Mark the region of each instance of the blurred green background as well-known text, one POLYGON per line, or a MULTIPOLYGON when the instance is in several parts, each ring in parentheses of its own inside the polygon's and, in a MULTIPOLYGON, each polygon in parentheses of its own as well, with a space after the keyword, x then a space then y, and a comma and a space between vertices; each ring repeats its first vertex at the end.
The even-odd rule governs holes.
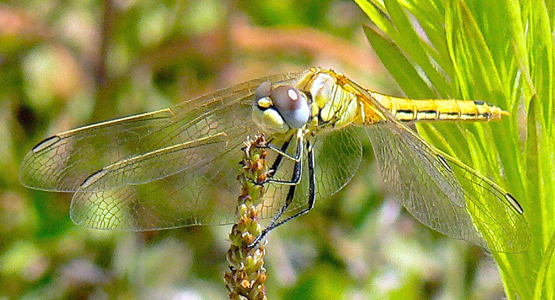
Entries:
MULTIPOLYGON (((117 0, 29 1, 3 1, 0 5, 0 299, 227 299, 227 293, 222 278, 226 265, 225 257, 229 227, 196 227, 143 233, 98 231, 78 227, 69 220, 70 195, 29 190, 18 184, 18 167, 25 153, 41 140, 49 135, 94 122, 164 108, 189 98, 253 78, 318 66, 338 69, 368 88, 396 95, 402 95, 374 55, 364 35, 361 24, 372 24, 354 2, 346 1, 301 0, 241 1, 117 0)), ((363 164, 352 182, 335 196, 316 204, 316 210, 270 233, 267 246, 268 298, 273 299, 503 299, 503 287, 494 263, 482 249, 447 238, 419 224, 387 196, 379 178, 370 145, 366 142, 363 164)))

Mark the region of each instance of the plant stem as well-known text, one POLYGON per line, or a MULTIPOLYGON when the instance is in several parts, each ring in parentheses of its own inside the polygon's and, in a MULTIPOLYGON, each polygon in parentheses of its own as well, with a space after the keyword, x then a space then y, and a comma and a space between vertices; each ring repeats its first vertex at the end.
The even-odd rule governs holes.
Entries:
POLYGON ((230 299, 255 300, 267 299, 265 286, 266 272, 264 266, 265 242, 261 241, 252 247, 248 247, 262 231, 262 227, 259 222, 258 212, 255 203, 262 203, 266 188, 261 184, 268 175, 267 159, 267 151, 260 147, 266 144, 264 135, 257 135, 245 143, 244 156, 242 162, 242 171, 238 178, 241 184, 241 194, 238 198, 238 204, 236 209, 237 221, 234 225, 229 236, 231 246, 227 253, 227 258, 229 265, 229 269, 225 274, 224 278, 230 299))

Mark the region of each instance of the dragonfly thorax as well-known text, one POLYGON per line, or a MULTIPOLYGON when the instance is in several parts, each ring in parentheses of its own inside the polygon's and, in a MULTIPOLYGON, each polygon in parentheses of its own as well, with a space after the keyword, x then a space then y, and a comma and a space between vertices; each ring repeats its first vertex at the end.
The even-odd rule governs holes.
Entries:
POLYGON ((337 79, 343 76, 332 70, 328 70, 319 68, 309 68, 299 81, 298 86, 307 94, 311 96, 311 109, 312 115, 310 132, 330 128, 340 128, 354 123, 356 118, 360 116, 360 107, 357 96, 353 92, 346 89, 337 79))
POLYGON ((296 87, 289 85, 280 85, 272 87, 270 82, 263 82, 257 89, 254 97, 252 115, 254 120, 263 131, 270 134, 277 133, 285 133, 292 129, 299 129, 305 126, 309 119, 310 115, 310 110, 308 97, 303 93, 299 91, 296 87))

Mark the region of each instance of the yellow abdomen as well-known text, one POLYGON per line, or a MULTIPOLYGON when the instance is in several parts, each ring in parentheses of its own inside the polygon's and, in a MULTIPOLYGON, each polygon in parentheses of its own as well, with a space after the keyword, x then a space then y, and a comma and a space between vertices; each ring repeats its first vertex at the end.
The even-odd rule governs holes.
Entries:
POLYGON ((380 104, 389 110, 396 119, 400 121, 438 121, 443 120, 447 121, 451 120, 474 121, 483 121, 498 120, 510 114, 496 106, 488 104, 483 101, 461 100, 439 100, 435 99, 423 100, 417 100, 394 97, 372 92, 369 92, 380 104))

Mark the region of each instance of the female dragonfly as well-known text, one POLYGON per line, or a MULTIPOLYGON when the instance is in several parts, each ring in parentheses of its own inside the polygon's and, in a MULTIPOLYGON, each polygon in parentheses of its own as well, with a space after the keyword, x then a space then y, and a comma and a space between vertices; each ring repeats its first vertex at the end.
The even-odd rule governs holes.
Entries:
POLYGON ((262 132, 270 139, 269 147, 274 156, 273 174, 267 183, 268 190, 264 203, 259 204, 260 216, 270 221, 264 233, 292 218, 305 213, 312 208, 317 200, 334 194, 352 178, 361 161, 362 150, 357 127, 363 127, 372 144, 384 181, 395 198, 420 222, 451 237, 466 240, 493 251, 506 252, 524 251, 529 245, 529 230, 520 205, 515 198, 494 183, 462 163, 432 147, 406 126, 406 122, 455 120, 478 121, 498 120, 509 113, 481 101, 443 100, 414 100, 387 96, 363 88, 339 72, 318 68, 309 68, 303 72, 272 76, 248 81, 162 110, 86 126, 49 137, 34 147, 25 157, 20 170, 20 181, 27 187, 49 191, 74 192, 69 216, 78 225, 101 229, 152 230, 195 225, 229 224, 233 222, 237 190, 236 178, 242 145, 247 136, 262 132))

